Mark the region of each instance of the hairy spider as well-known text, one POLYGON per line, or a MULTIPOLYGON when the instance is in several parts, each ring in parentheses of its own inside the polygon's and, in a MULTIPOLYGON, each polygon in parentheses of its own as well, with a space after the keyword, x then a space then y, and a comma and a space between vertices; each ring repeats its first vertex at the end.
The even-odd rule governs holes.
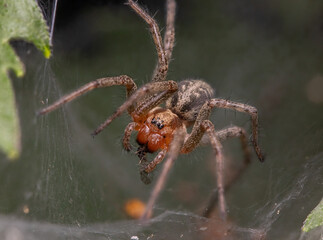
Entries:
POLYGON ((148 175, 167 156, 163 169, 152 192, 142 219, 147 219, 151 217, 154 204, 165 184, 170 168, 179 154, 186 154, 192 152, 200 143, 204 134, 214 150, 216 165, 218 197, 220 210, 222 217, 226 218, 226 208, 224 195, 223 166, 224 158, 221 141, 233 137, 239 137, 245 154, 246 162, 249 162, 249 150, 245 130, 236 126, 232 126, 219 131, 215 131, 213 123, 209 119, 212 108, 226 108, 249 114, 251 118, 252 128, 252 144, 260 161, 264 160, 258 142, 258 118, 257 109, 248 105, 218 98, 214 98, 214 91, 210 85, 201 80, 185 80, 178 83, 166 79, 175 39, 174 21, 176 5, 175 0, 167 0, 167 13, 165 34, 162 40, 159 28, 155 20, 134 1, 128 0, 127 4, 148 24, 158 55, 158 63, 153 73, 151 82, 138 89, 134 81, 128 76, 124 75, 97 79, 66 95, 51 105, 41 110, 38 114, 45 114, 74 99, 96 88, 108 87, 116 85, 126 86, 127 100, 109 118, 94 131, 92 135, 97 135, 117 117, 127 110, 132 119, 125 129, 123 141, 123 146, 127 151, 131 151, 130 138, 133 131, 137 131, 137 142, 139 146, 137 154, 140 159, 141 173, 142 180, 146 183, 150 182, 148 175), (156 157, 150 162, 146 159, 146 154, 155 152, 159 151, 156 157), (189 126, 193 126, 190 133, 185 129, 189 126), (159 107, 165 101, 165 108, 159 107))

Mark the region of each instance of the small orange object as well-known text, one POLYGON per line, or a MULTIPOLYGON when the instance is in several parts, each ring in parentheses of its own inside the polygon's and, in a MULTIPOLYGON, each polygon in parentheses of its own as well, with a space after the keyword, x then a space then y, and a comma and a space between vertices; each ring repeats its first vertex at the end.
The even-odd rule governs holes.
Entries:
POLYGON ((124 210, 128 216, 129 216, 134 219, 139 219, 143 214, 145 210, 146 206, 141 200, 135 198, 133 199, 129 199, 124 205, 124 210))

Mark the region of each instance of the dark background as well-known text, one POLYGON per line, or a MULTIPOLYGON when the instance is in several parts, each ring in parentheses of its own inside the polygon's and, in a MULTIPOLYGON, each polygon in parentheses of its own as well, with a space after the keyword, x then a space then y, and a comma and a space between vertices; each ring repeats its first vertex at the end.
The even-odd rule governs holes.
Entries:
MULTIPOLYGON (((216 215, 210 220, 199 218, 215 185, 214 170, 211 147, 201 147, 193 153, 179 158, 176 162, 166 187, 157 203, 154 221, 147 227, 129 220, 123 210, 124 203, 131 198, 147 200, 154 184, 147 186, 140 181, 136 156, 123 151, 121 145, 123 130, 130 120, 126 113, 94 139, 89 134, 125 100, 125 90, 119 87, 96 90, 59 110, 43 117, 36 117, 35 112, 64 94, 90 81, 104 76, 129 75, 140 85, 149 81, 156 62, 156 52, 146 24, 121 1, 62 1, 58 3, 53 43, 53 57, 47 62, 31 44, 15 41, 14 46, 26 65, 26 76, 20 80, 12 76, 22 127, 22 155, 17 161, 11 162, 1 155, 0 164, 0 223, 0 233, 5 236, 13 226, 27 239, 41 239, 44 235, 51 239, 59 239, 62 235, 69 239, 129 239, 134 234, 146 239, 153 234, 152 239, 213 239, 215 232, 221 232, 221 222, 216 215)), ((179 1, 176 20, 176 42, 168 78, 178 81, 189 78, 203 78, 216 89, 217 96, 255 106, 259 110, 260 124, 260 143, 267 156, 265 163, 259 163, 254 153, 252 163, 245 173, 226 195, 233 239, 249 239, 261 232, 269 239, 317 239, 322 229, 303 235, 300 229, 306 217, 322 198, 323 128, 323 75, 322 71, 323 49, 323 3, 319 1, 209 1, 179 1)), ((218 129, 233 124, 244 127, 250 132, 249 116, 227 110, 215 110, 211 119, 218 129)), ((238 140, 231 140, 224 144, 227 161, 234 166, 240 166, 243 158, 238 140)), ((164 29, 165 1, 141 1, 164 29)), ((52 2, 41 2, 46 19, 51 20, 52 2)), ((160 167, 155 174, 155 181, 159 172, 160 167)))

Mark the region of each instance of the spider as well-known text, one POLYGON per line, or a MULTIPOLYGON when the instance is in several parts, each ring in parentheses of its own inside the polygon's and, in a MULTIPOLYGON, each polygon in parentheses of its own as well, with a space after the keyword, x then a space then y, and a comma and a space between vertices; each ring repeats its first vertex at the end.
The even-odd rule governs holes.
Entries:
POLYGON ((132 119, 125 129, 123 140, 123 146, 126 151, 131 151, 130 137, 134 130, 138 132, 136 139, 139 147, 136 153, 140 160, 140 171, 142 180, 146 183, 150 182, 149 175, 163 159, 167 156, 165 163, 147 204, 142 219, 149 219, 152 215, 152 209, 158 197, 166 182, 170 169, 179 154, 188 154, 203 142, 208 142, 212 146, 215 156, 219 207, 222 218, 226 219, 226 207, 224 193, 225 187, 223 177, 224 156, 221 142, 228 138, 239 137, 241 141, 247 163, 249 159, 249 154, 247 137, 244 129, 233 125, 217 132, 209 118, 212 108, 226 108, 249 114, 251 118, 252 130, 252 143, 255 151, 260 161, 264 161, 264 157, 258 144, 258 116, 257 109, 253 106, 214 97, 214 91, 212 87, 202 80, 189 79, 178 82, 166 79, 174 45, 175 35, 174 23, 176 6, 175 0, 167 0, 166 28, 163 39, 156 21, 137 3, 132 0, 128 0, 127 4, 148 24, 158 56, 158 62, 152 76, 151 81, 138 89, 132 78, 126 75, 115 76, 97 79, 64 96, 49 106, 39 111, 39 114, 46 114, 82 95, 94 89, 118 85, 125 86, 126 90, 127 100, 102 124, 92 133, 93 137, 99 133, 126 110, 132 119), (155 152, 159 152, 152 161, 148 161, 146 155, 155 152), (187 133, 187 128, 192 126, 191 132, 187 133), (165 103, 165 107, 160 107, 161 103, 165 103))

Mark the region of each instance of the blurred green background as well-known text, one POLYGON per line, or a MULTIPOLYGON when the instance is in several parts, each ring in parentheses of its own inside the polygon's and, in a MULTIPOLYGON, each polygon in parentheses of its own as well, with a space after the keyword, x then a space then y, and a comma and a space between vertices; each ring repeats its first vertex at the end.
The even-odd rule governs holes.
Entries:
MULTIPOLYGON (((210 220, 199 218, 215 185, 214 170, 211 147, 203 147, 186 156, 181 156, 176 162, 166 187, 157 203, 154 220, 150 226, 144 226, 129 220, 123 210, 124 203, 131 198, 147 200, 154 184, 147 186, 139 180, 138 159, 134 153, 126 153, 121 146, 122 132, 131 118, 125 114, 94 139, 89 134, 110 115, 125 99, 125 90, 120 87, 96 90, 59 110, 43 117, 36 117, 35 112, 63 95, 92 80, 102 77, 126 74, 132 77, 139 86, 149 81, 157 59, 153 43, 146 25, 137 15, 120 1, 58 2, 57 16, 53 42, 53 57, 47 62, 32 45, 22 42, 12 43, 26 66, 26 77, 19 79, 12 76, 22 127, 22 155, 15 163, 8 160, 0 153, 0 223, 0 236, 7 236, 10 227, 15 226, 28 239, 40 239, 46 232, 50 239, 61 239, 62 234, 68 239, 130 239, 133 233, 146 239, 153 234, 154 239, 211 239, 220 222, 216 216, 210 220), (207 230, 200 229, 207 224, 207 230)), ((168 79, 179 81, 188 78, 203 79, 215 88, 217 97, 250 104, 259 109, 260 125, 260 142, 267 156, 265 163, 260 163, 253 153, 253 162, 241 178, 226 194, 230 220, 233 224, 232 239, 250 239, 258 230, 266 234, 266 239, 315 239, 322 234, 322 227, 308 234, 301 234, 301 226, 306 217, 322 198, 323 166, 323 1, 232 0, 200 1, 187 0, 177 2, 176 41, 168 79)), ((231 124, 244 127, 250 132, 249 116, 227 110, 215 110, 211 118, 218 130, 231 124)), ((155 17, 162 30, 165 24, 165 1, 140 1, 155 17)), ((237 166, 242 163, 242 153, 238 140, 231 140, 225 143, 225 151, 228 161, 237 166)), ((42 9, 50 22, 52 2, 41 2, 42 9)), ((155 181, 159 172, 161 165, 155 173, 155 181)))

